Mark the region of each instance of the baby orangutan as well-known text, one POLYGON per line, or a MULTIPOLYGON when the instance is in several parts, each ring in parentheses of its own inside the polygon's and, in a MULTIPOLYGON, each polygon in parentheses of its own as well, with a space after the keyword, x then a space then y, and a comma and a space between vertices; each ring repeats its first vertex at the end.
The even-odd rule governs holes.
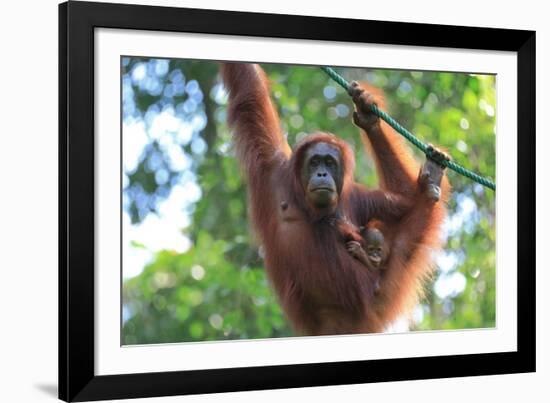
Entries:
POLYGON ((348 241, 346 245, 348 252, 362 263, 368 268, 373 271, 380 269, 382 264, 386 259, 389 253, 389 246, 381 230, 376 227, 374 223, 369 223, 366 228, 359 232, 364 232, 363 238, 364 242, 364 247, 360 242, 353 240, 348 241))
POLYGON ((366 227, 362 226, 358 228, 345 218, 341 217, 333 218, 332 223, 337 229, 346 244, 347 251, 373 273, 379 275, 374 288, 375 292, 379 289, 379 279, 380 275, 379 271, 384 269, 383 265, 387 260, 390 251, 389 242, 383 234, 383 223, 377 220, 372 220, 367 223, 366 227))
POLYGON ((346 246, 349 253, 358 260, 370 270, 378 275, 374 288, 375 294, 380 289, 380 270, 385 269, 384 264, 387 260, 390 250, 390 244, 388 239, 384 235, 381 229, 383 224, 374 220, 368 223, 366 227, 361 227, 358 233, 362 234, 362 242, 355 240, 347 241, 346 246))

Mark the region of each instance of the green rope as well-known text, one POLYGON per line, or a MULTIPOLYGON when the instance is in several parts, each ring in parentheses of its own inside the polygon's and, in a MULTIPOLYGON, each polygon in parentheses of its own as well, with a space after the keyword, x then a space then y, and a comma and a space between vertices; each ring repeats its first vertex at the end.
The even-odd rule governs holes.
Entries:
MULTIPOLYGON (((431 148, 420 140, 386 113, 373 104, 371 107, 372 112, 382 119, 400 134, 427 155, 428 158, 432 158, 433 149, 431 148)), ((437 162, 462 175, 480 184, 493 190, 495 190, 496 186, 494 182, 488 178, 479 175, 450 160, 451 161, 437 161, 437 162)), ((320 67, 326 73, 337 83, 347 91, 349 88, 349 83, 333 69, 329 67, 320 67)))

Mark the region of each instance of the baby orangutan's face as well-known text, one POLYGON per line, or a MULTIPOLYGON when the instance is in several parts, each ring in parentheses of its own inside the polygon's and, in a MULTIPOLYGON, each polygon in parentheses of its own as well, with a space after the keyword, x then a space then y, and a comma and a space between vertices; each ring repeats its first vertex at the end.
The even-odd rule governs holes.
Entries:
POLYGON ((367 232, 365 239, 366 243, 366 250, 368 258, 373 265, 377 268, 379 267, 385 257, 384 250, 384 237, 378 229, 374 228, 369 228, 367 232))

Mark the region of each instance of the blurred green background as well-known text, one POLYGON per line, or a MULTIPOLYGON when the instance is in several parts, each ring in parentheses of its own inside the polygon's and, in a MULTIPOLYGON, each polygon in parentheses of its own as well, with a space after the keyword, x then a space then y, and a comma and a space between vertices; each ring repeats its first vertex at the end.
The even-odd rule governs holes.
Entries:
MULTIPOLYGON (((123 271, 122 344, 136 344, 291 336, 292 332, 267 282, 258 247, 252 239, 247 218, 246 191, 231 145, 231 136, 225 121, 227 97, 214 62, 123 57, 121 84, 123 108, 123 271)), ((495 193, 453 172, 448 172, 453 190, 449 217, 444 226, 446 248, 436 256, 437 270, 431 282, 427 284, 425 297, 409 317, 397 322, 388 331, 456 329, 494 327, 495 320, 495 193)), ((423 140, 447 149, 455 161, 486 176, 495 177, 495 77, 490 75, 341 68, 336 68, 346 79, 367 81, 383 89, 387 95, 390 114, 423 140)), ((319 130, 335 133, 354 147, 357 160, 356 180, 375 188, 377 181, 372 162, 362 148, 358 130, 351 122, 352 104, 347 94, 317 67, 263 65, 272 84, 272 93, 290 144, 308 133, 319 130)), ((423 157, 411 148, 420 161, 423 157)))

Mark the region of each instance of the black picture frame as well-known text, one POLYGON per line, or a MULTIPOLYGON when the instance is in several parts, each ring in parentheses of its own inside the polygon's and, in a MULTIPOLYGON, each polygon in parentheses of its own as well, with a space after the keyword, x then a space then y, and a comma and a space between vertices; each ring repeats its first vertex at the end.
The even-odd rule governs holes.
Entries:
POLYGON ((516 30, 327 18, 101 3, 71 2, 59 4, 59 300, 59 398, 68 401, 81 401, 328 385, 527 372, 535 371, 535 32, 516 30), (517 352, 496 353, 273 366, 96 376, 94 368, 94 28, 108 28, 216 34, 419 46, 511 51, 517 53, 518 80, 517 84, 518 196, 517 279, 518 315, 517 352))

